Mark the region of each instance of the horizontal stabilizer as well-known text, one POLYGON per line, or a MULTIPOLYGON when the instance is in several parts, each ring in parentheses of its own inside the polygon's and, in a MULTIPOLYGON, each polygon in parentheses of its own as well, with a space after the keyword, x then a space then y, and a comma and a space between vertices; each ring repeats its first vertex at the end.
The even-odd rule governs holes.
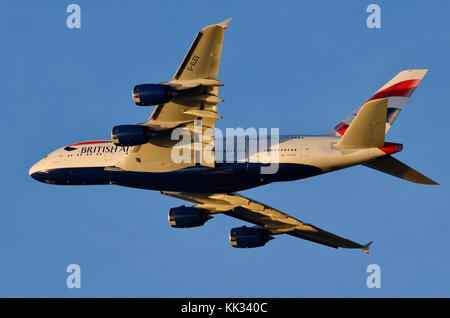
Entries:
POLYGON ((402 179, 412 182, 422 184, 436 185, 439 184, 432 180, 398 160, 391 156, 384 156, 364 164, 363 165, 370 168, 383 172, 402 179))
POLYGON ((379 99, 366 102, 362 107, 343 135, 341 139, 335 146, 339 148, 353 149, 358 148, 362 148, 383 147, 385 138, 385 131, 388 99, 384 98, 385 99, 379 99))

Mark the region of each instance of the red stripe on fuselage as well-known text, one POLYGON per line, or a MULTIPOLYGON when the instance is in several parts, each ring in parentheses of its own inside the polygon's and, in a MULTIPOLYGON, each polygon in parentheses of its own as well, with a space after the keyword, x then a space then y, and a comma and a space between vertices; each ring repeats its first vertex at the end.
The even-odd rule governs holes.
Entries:
POLYGON ((404 97, 410 97, 413 93, 416 88, 419 84, 421 80, 422 79, 414 79, 410 80, 406 80, 395 84, 374 94, 368 101, 389 97, 395 96, 404 97))
POLYGON ((67 145, 70 146, 87 145, 90 144, 107 143, 111 143, 113 141, 109 140, 103 140, 99 141, 91 141, 81 142, 73 144, 67 145))

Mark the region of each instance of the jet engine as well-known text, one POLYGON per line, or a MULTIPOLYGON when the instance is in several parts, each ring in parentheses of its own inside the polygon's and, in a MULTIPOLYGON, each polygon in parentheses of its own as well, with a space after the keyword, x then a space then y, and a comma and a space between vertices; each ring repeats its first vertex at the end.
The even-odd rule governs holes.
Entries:
POLYGON ((119 125, 112 128, 111 136, 113 143, 117 146, 132 146, 141 145, 147 143, 151 138, 154 132, 155 132, 153 128, 148 126, 142 125, 119 125))
POLYGON ((141 84, 134 87, 132 91, 133 102, 134 101, 136 105, 143 106, 151 106, 155 105, 164 104, 168 102, 175 96, 176 92, 171 86, 162 84, 141 84))
POLYGON ((169 210, 168 217, 169 223, 172 227, 179 228, 186 228, 202 226, 206 221, 212 218, 205 210, 194 207, 181 206, 181 207, 172 208, 169 210))
POLYGON ((253 227, 242 226, 244 227, 235 228, 231 229, 230 232, 229 239, 232 246, 238 248, 247 248, 260 247, 265 245, 268 241, 273 239, 266 230, 261 228, 253 227))

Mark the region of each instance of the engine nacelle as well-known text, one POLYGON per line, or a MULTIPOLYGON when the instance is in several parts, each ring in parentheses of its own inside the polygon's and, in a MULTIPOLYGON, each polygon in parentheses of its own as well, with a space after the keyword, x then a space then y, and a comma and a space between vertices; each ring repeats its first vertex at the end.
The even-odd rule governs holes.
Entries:
POLYGON ((235 228, 231 229, 230 232, 229 239, 232 246, 238 248, 247 248, 260 247, 265 245, 268 241, 273 239, 266 230, 258 228, 243 226, 244 227, 235 228))
POLYGON ((151 127, 142 125, 119 125, 112 128, 111 136, 113 143, 117 146, 132 146, 141 145, 147 143, 150 139, 152 135, 153 130, 151 127))
POLYGON ((141 84, 134 87, 132 91, 132 96, 134 101, 136 105, 143 106, 150 106, 162 104, 169 102, 174 96, 174 91, 169 85, 157 84, 141 84))
POLYGON ((169 223, 172 227, 181 228, 187 228, 201 226, 208 220, 213 217, 207 214, 205 210, 194 207, 181 206, 181 207, 172 208, 169 210, 168 217, 169 223))

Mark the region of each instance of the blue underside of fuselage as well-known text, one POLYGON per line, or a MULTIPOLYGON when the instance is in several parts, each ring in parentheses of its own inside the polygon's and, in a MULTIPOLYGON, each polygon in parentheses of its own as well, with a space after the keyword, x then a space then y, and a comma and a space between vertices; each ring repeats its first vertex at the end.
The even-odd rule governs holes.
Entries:
POLYGON ((42 172, 34 172, 31 176, 35 179, 42 182, 61 185, 90 185, 113 184, 130 187, 153 190, 185 192, 203 192, 210 193, 239 191, 278 181, 290 181, 309 177, 321 174, 322 170, 314 166, 288 163, 279 164, 277 173, 271 174, 261 174, 262 163, 219 163, 213 168, 199 165, 169 172, 135 172, 101 167, 67 168, 52 169, 42 172))

